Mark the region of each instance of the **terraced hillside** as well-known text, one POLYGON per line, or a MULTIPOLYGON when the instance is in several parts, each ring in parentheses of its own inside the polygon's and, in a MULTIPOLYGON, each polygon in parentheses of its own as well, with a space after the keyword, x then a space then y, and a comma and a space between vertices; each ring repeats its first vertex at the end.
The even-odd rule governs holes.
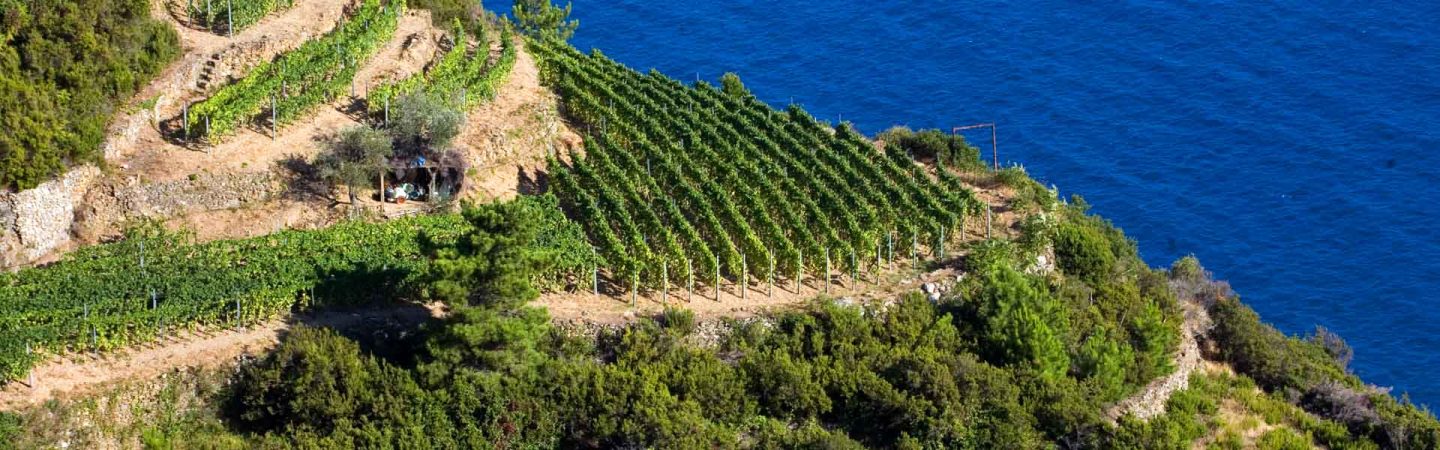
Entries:
POLYGON ((796 282, 808 274, 820 279, 838 273, 876 272, 888 267, 896 258, 943 257, 947 248, 954 248, 966 221, 980 217, 985 207, 971 190, 945 170, 933 176, 897 152, 882 153, 850 127, 827 128, 795 105, 780 113, 743 92, 722 92, 704 84, 692 89, 657 73, 641 74, 598 55, 583 55, 568 46, 536 45, 546 80, 563 96, 569 116, 586 126, 593 137, 582 155, 571 155, 568 164, 552 164, 553 187, 571 214, 584 224, 609 273, 634 287, 662 288, 673 281, 714 280, 724 277, 743 283, 781 278, 796 282))

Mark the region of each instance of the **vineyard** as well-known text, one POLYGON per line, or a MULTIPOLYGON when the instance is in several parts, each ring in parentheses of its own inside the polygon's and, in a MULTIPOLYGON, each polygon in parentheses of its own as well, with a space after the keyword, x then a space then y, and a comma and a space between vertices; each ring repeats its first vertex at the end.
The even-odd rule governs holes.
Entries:
POLYGON ((461 100, 467 109, 492 98, 515 64, 516 52, 514 40, 508 27, 502 28, 500 39, 502 51, 498 59, 489 61, 488 42, 482 28, 475 38, 476 45, 473 49, 469 46, 465 27, 456 19, 451 32, 451 46, 426 73, 383 84, 367 91, 366 103, 369 113, 375 117, 384 117, 391 102, 406 93, 423 92, 461 100))
POLYGON ((282 126, 302 117, 314 108, 340 96, 349 88, 358 69, 376 50, 391 38, 405 9, 404 0, 387 0, 388 5, 379 0, 367 0, 348 20, 344 19, 330 32, 253 69, 243 78, 223 88, 207 99, 186 108, 181 118, 183 133, 187 139, 203 139, 211 142, 232 134, 245 123, 268 124, 272 127, 282 126))
POLYGON ((294 5, 295 0, 187 0, 187 14, 193 23, 217 34, 233 34, 254 24, 273 12, 289 8, 294 5))
POLYGON ((466 222, 454 214, 411 218, 380 224, 348 223, 317 231, 286 231, 258 238, 190 245, 177 235, 152 232, 117 243, 83 249, 56 265, 0 275, 0 380, 18 378, 46 354, 79 351, 103 351, 152 340, 178 329, 255 323, 298 308, 391 300, 396 288, 421 274, 428 263, 423 248, 454 242, 467 228, 466 222))
POLYGON ((633 289, 666 286, 673 280, 775 280, 778 276, 797 281, 807 274, 855 273, 883 268, 897 257, 942 256, 968 218, 983 212, 983 204, 953 176, 943 173, 934 178, 902 154, 881 152, 848 125, 830 129, 795 105, 780 113, 749 95, 721 91, 701 82, 691 88, 655 72, 640 74, 597 53, 586 55, 563 43, 534 42, 532 47, 541 63, 542 79, 558 91, 570 116, 591 129, 584 156, 571 155, 568 164, 551 161, 552 186, 568 212, 583 224, 608 272, 633 289))

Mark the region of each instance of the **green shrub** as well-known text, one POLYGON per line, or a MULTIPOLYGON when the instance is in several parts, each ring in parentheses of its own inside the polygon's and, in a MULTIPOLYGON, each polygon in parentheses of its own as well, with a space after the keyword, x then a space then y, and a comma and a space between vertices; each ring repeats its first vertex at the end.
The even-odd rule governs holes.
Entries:
POLYGON ((1094 228, 1070 222, 1059 225, 1055 240, 1055 251, 1058 265, 1066 274, 1079 277, 1091 283, 1098 283, 1109 278, 1116 264, 1116 255, 1112 252, 1109 240, 1094 228))
POLYGON ((1069 370, 1070 362, 1065 343, 1068 324, 1063 310, 1052 296, 1034 281, 1005 265, 994 265, 985 275, 986 281, 979 298, 981 315, 984 322, 983 351, 992 361, 1002 364, 1032 364, 1046 376, 1053 378, 1062 376, 1069 370))
POLYGON ((956 168, 963 170, 983 170, 988 166, 981 160, 979 149, 968 143, 962 135, 946 133, 937 129, 929 129, 914 131, 906 127, 894 127, 877 135, 877 139, 885 142, 887 152, 898 152, 913 158, 930 159, 945 167, 956 168))
POLYGON ((179 54, 178 36, 167 24, 150 18, 150 0, 54 0, 42 1, 0 0, 0 90, 0 123, 6 124, 4 133, 0 133, 0 187, 28 189, 62 172, 70 164, 102 161, 100 147, 105 138, 107 124, 122 104, 179 54))
POLYGON ((1256 448, 1264 450, 1307 450, 1312 447, 1309 439, 1285 428, 1277 428, 1266 432, 1259 437, 1256 443, 1256 448))
POLYGON ((406 371, 391 366, 372 356, 364 356, 356 343, 329 330, 301 326, 291 330, 280 346, 261 363, 247 367, 240 373, 236 401, 243 413, 238 416, 245 424, 264 430, 303 430, 324 433, 336 431, 340 427, 367 422, 394 424, 408 423, 412 399, 420 397, 422 393, 406 371))

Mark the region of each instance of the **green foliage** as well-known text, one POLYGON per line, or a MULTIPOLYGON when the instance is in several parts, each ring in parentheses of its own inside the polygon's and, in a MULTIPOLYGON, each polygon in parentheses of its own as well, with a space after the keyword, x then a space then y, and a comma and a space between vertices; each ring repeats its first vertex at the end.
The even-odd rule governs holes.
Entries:
MULTIPOLYGON (((1215 324, 1209 335, 1216 342, 1220 357, 1267 391, 1303 396, 1302 406, 1310 413, 1345 424, 1349 436, 1362 437, 1387 448, 1432 448, 1440 444, 1440 422, 1428 411, 1380 392, 1368 392, 1359 379, 1347 373, 1323 341, 1290 337, 1262 322, 1255 312, 1232 296, 1217 301, 1208 309, 1215 324)), ((1301 422, 1319 439, 1331 443, 1348 443, 1347 434, 1324 423, 1301 422)))
POLYGON ((432 295, 456 305, 473 301, 495 305, 517 305, 525 303, 538 295, 537 280, 565 271, 582 269, 589 266, 580 232, 575 225, 564 220, 554 198, 547 196, 527 197, 511 202, 466 206, 461 213, 469 226, 455 246, 437 248, 429 276, 432 295))
POLYGON ((1307 450, 1312 448, 1310 441, 1307 437, 1299 435, 1290 430, 1282 428, 1278 428, 1263 433, 1258 439, 1256 443, 1256 448, 1264 450, 1307 450))
POLYGON ((448 149, 453 140, 459 133, 464 121, 464 113, 454 105, 458 102, 446 98, 443 94, 436 92, 412 92, 400 96, 392 107, 391 120, 387 126, 390 133, 399 144, 403 154, 413 155, 430 154, 448 149))
POLYGON ((1093 283, 1109 279, 1114 269, 1116 258, 1110 247, 1110 242, 1094 228, 1071 222, 1060 224, 1055 240, 1055 249, 1058 265, 1066 274, 1079 277, 1093 283))
POLYGON ((393 152, 390 138, 386 133, 363 126, 356 126, 342 131, 334 142, 330 143, 326 151, 316 157, 315 164, 321 177, 336 186, 347 186, 351 204, 356 202, 356 189, 369 186, 376 176, 384 170, 386 162, 393 152))
POLYGON ((847 436, 842 431, 828 430, 813 421, 808 421, 798 426, 793 427, 784 422, 771 419, 767 419, 755 426, 753 433, 755 442, 752 448, 763 449, 776 449, 835 450, 861 450, 867 448, 847 436))
MULTIPOLYGON (((500 37, 502 49, 498 58, 492 61, 488 58, 489 43, 482 29, 476 28, 475 47, 471 47, 465 27, 456 20, 451 31, 452 47, 425 73, 400 80, 388 82, 369 90, 366 99, 368 112, 377 119, 385 119, 387 106, 394 109, 402 96, 417 95, 422 107, 427 102, 434 103, 437 98, 440 104, 423 108, 433 112, 420 117, 431 117, 426 122, 434 122, 435 114, 450 110, 463 112, 493 98, 513 68, 516 56, 516 45, 509 27, 503 28, 500 37), (472 49, 476 54, 472 57, 470 53, 472 49)), ((408 133, 413 135, 418 134, 418 130, 408 133)), ((389 116, 396 116, 397 112, 392 112, 389 116)))
POLYGON ((404 421, 413 399, 421 395, 421 391, 406 371, 389 365, 372 356, 364 356, 354 342, 329 330, 301 326, 294 329, 286 336, 284 343, 259 364, 248 366, 240 373, 235 401, 243 412, 238 416, 246 425, 263 429, 282 429, 292 432, 330 433, 341 427, 362 427, 368 424, 384 424, 404 421))
POLYGON ((259 21, 271 13, 289 8, 294 5, 295 0, 188 0, 188 4, 190 8, 186 15, 196 24, 202 26, 218 34, 227 34, 240 31, 259 21))
POLYGON ((569 20, 572 6, 568 1, 563 9, 551 4, 551 0, 515 0, 512 11, 521 30, 526 34, 537 39, 565 41, 570 39, 579 25, 578 20, 569 20))
POLYGON ((467 29, 478 30, 487 24, 487 15, 481 0, 407 0, 408 6, 412 8, 430 10, 433 24, 437 26, 444 26, 458 20, 464 23, 467 29))
POLYGON ((389 301, 405 296, 428 268, 424 247, 450 245, 470 226, 458 216, 429 216, 403 219, 381 224, 348 222, 322 230, 281 232, 258 238, 192 244, 180 235, 136 232, 126 241, 85 248, 50 266, 0 274, 0 380, 24 376, 29 367, 45 355, 69 351, 114 349, 155 339, 177 330, 199 326, 232 325, 261 321, 296 308, 389 301), (26 353, 27 344, 37 351, 26 353))
POLYGON ((831 130, 796 106, 778 112, 751 96, 735 76, 723 77, 724 91, 699 83, 694 89, 658 74, 642 75, 596 53, 586 55, 563 43, 532 41, 532 51, 541 62, 542 80, 560 93, 572 118, 587 124, 596 135, 587 140, 585 155, 570 157, 567 164, 552 164, 553 186, 567 212, 584 226, 613 277, 650 288, 661 287, 671 274, 707 282, 717 277, 793 278, 825 270, 845 272, 878 271, 887 248, 905 256, 907 241, 937 254, 942 239, 952 247, 963 216, 978 214, 978 199, 955 180, 936 180, 915 165, 874 151, 874 145, 847 125, 831 130))
POLYGON ((1002 184, 1015 189, 1015 198, 1012 202, 1012 207, 1018 210, 1027 211, 1035 210, 1046 211, 1057 202, 1056 193, 1033 179, 1029 176, 1023 166, 1013 165, 1004 168, 994 173, 995 179, 1002 184))
POLYGON ((721 76, 721 89, 725 94, 737 99, 746 100, 753 98, 753 94, 746 88, 738 75, 732 72, 727 72, 721 76))
POLYGON ((1217 412, 1223 386, 1203 376, 1191 376, 1189 388, 1173 393, 1166 405, 1166 410, 1162 415, 1143 421, 1127 416, 1120 418, 1117 427, 1108 429, 1100 436, 1104 448, 1123 449, 1191 449, 1195 441, 1207 434, 1217 412))
POLYGON ((907 127, 897 126, 880 133, 876 138, 886 143, 886 151, 911 158, 932 160, 944 167, 967 171, 976 171, 985 170, 988 166, 981 158, 979 149, 968 143, 962 135, 946 133, 938 129, 929 129, 914 131, 907 127))
POLYGON ((455 372, 464 369, 527 376, 533 373, 542 356, 540 346, 547 334, 549 317, 543 309, 523 308, 512 311, 500 311, 493 308, 458 306, 446 320, 446 325, 431 336, 425 348, 432 359, 421 371, 429 384, 441 384, 457 376, 455 372))
POLYGON ((26 190, 60 173, 71 164, 100 161, 106 125, 124 102, 179 54, 178 35, 164 23, 150 18, 150 0, 52 0, 42 1, 0 0, 0 69, 0 110, 0 172, 0 187, 26 190))
POLYGON ((1258 314, 1235 298, 1217 301, 1210 313, 1215 323, 1210 335, 1219 343, 1220 356, 1234 366, 1236 370, 1252 378, 1267 390, 1295 389, 1302 392, 1326 380, 1347 380, 1346 374, 1333 361, 1324 348, 1308 341, 1290 338, 1267 324, 1260 321, 1258 314))
POLYGON ((245 77, 221 89, 205 100, 189 107, 189 122, 184 124, 183 134, 190 139, 204 138, 212 143, 232 134, 247 122, 267 123, 273 117, 273 126, 284 125, 300 118, 318 106, 346 92, 361 64, 374 54, 392 36, 405 9, 404 0, 366 0, 355 13, 324 36, 306 42, 296 49, 283 54, 250 70, 245 77), (269 114, 261 114, 268 106, 269 114))
POLYGON ((16 442, 22 430, 22 422, 19 416, 10 412, 0 412, 0 442, 16 442))
POLYGON ((982 349, 991 361, 1000 364, 1030 364, 1037 368, 1043 375, 1052 379, 1064 376, 1069 369, 1070 362, 1065 343, 1068 321, 1064 310, 1050 294, 1035 282, 1006 265, 991 265, 985 275, 986 281, 978 299, 980 315, 983 321, 984 337, 982 349))
POLYGON ((1076 361, 1080 376, 1092 380, 1099 390, 1101 397, 1107 400, 1117 400, 1127 393, 1127 371, 1136 364, 1134 353, 1130 346, 1114 337, 1117 333, 1101 327, 1085 339, 1079 350, 1076 361))

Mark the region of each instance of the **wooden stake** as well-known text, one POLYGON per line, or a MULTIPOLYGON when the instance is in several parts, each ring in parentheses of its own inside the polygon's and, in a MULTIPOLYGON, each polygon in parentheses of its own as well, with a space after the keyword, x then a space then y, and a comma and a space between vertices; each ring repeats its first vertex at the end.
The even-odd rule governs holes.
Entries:
POLYGON ((718 302, 720 301, 720 270, 719 259, 718 254, 715 258, 715 268, 716 266, 714 287, 715 293, 715 301, 718 302))
POLYGON ((893 250, 894 230, 893 232, 888 233, 886 238, 887 240, 887 257, 889 265, 889 270, 894 270, 894 254, 893 250))
POLYGON ((794 280, 796 294, 800 294, 803 271, 803 250, 798 252, 797 253, 797 263, 794 280))
POLYGON ((993 239, 992 221, 993 217, 993 206, 987 203, 986 208, 986 239, 993 239))
POLYGON ((828 296, 830 293, 831 271, 831 261, 829 248, 827 247, 825 251, 825 270, 824 274, 825 282, 825 294, 828 296))
POLYGON ((939 230, 939 234, 937 240, 937 251, 938 259, 943 260, 945 257, 945 241, 944 236, 945 230, 942 226, 939 230))
POLYGON ((741 289, 741 295, 742 301, 747 300, 748 288, 748 268, 746 260, 746 255, 742 254, 742 266, 741 275, 739 281, 741 289))
MULTIPOLYGON (((35 379, 33 367, 27 370, 27 383, 32 389, 35 385, 35 379)), ((32 359, 32 351, 30 343, 27 342, 25 348, 27 359, 32 359)))

